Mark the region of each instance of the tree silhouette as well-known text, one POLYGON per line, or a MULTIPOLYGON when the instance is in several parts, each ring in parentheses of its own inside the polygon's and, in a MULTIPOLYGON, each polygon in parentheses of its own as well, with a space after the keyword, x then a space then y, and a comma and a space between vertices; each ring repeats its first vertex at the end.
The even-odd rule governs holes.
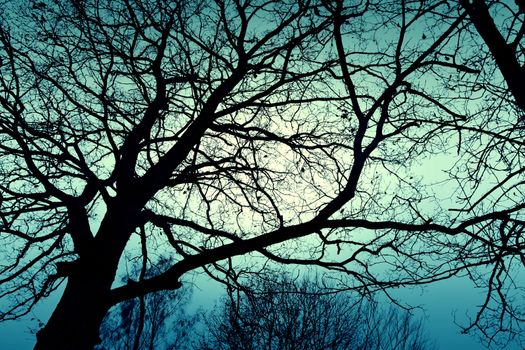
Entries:
MULTIPOLYGON (((369 293, 466 274, 485 288, 488 296, 472 323, 491 337, 504 329, 518 335, 524 312, 511 301, 519 287, 515 278, 523 264, 523 119, 517 94, 521 90, 508 79, 516 77, 490 43, 475 21, 485 12, 481 2, 415 1, 272 0, 158 1, 117 0, 25 1, 4 0, 0 17, 0 151, 1 235, 0 297, 11 305, 1 310, 1 320, 21 317, 64 282, 65 290, 47 325, 38 333, 36 349, 92 349, 99 341, 100 324, 112 305, 158 291, 179 289, 183 275, 201 269, 226 284, 234 281, 238 271, 259 270, 274 263, 313 265, 341 275, 339 287, 369 293), (421 164, 429 159, 441 159, 447 176, 438 180, 421 174, 421 164), (115 282, 118 268, 137 265, 140 276, 123 284, 115 282), (160 271, 152 267, 158 256, 173 262, 160 271), (481 316, 497 312, 487 325, 481 316), (502 75, 509 88, 500 86, 502 75)), ((523 22, 523 11, 514 10, 512 28, 523 22)), ((521 30, 513 57, 520 61, 521 30)), ((494 24, 505 27, 507 18, 496 17, 494 24)))
POLYGON ((393 308, 386 310, 373 302, 356 298, 348 293, 326 293, 326 286, 322 286, 319 281, 306 279, 295 281, 288 276, 278 278, 274 276, 267 280, 262 280, 252 277, 248 283, 248 288, 243 291, 231 290, 215 312, 207 318, 206 334, 202 342, 201 349, 231 350, 236 349, 304 349, 356 349, 360 350, 373 349, 412 350, 433 348, 430 340, 425 337, 422 322, 415 320, 406 310, 402 312, 393 308))

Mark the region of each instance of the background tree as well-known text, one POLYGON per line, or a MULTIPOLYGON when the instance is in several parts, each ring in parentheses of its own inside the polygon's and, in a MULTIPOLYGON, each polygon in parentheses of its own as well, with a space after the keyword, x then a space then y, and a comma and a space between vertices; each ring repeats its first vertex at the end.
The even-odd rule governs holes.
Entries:
MULTIPOLYGON (((124 350, 191 349, 195 339, 199 317, 198 313, 192 314, 187 313, 187 307, 191 300, 192 290, 185 286, 176 290, 170 290, 153 293, 133 299, 127 300, 116 305, 107 313, 100 330, 101 343, 94 349, 124 350)), ((161 270, 171 263, 166 260, 161 260, 154 265, 154 270, 161 270)), ((134 278, 141 276, 128 276, 128 279, 134 278)))
POLYGON ((339 293, 327 292, 327 286, 320 286, 319 281, 306 278, 300 281, 294 280, 289 276, 285 275, 280 277, 275 276, 265 279, 251 277, 245 291, 231 290, 216 311, 206 318, 207 331, 202 345, 203 349, 229 350, 234 349, 362 349, 429 349, 433 348, 430 340, 425 336, 421 321, 415 320, 406 310, 400 311, 392 307, 388 309, 379 307, 377 303, 357 297, 349 293, 339 293))
POLYGON ((474 323, 485 329, 478 316, 494 309, 500 316, 487 327, 519 333, 522 309, 511 301, 523 263, 523 178, 520 128, 514 128, 520 112, 502 100, 486 67, 502 70, 494 54, 484 56, 484 62, 474 59, 483 42, 469 30, 468 13, 458 4, 445 1, 251 1, 229 0, 204 1, 54 0, 37 2, 4 0, 0 24, 0 145, 1 237, 0 296, 11 304, 0 315, 3 320, 20 317, 65 281, 65 290, 47 325, 39 332, 36 349, 91 349, 98 341, 99 326, 112 305, 154 292, 180 288, 183 275, 201 268, 220 281, 233 284, 239 271, 272 267, 270 263, 312 265, 339 274, 337 287, 369 293, 403 285, 422 284, 465 274, 487 288, 487 299, 474 323), (427 159, 445 159, 448 177, 438 180, 421 175, 421 167, 427 159), (121 265, 137 265, 140 277, 121 286, 114 281, 121 265), (159 255, 167 257, 172 266, 156 271, 151 264, 159 255))
POLYGON ((335 290, 321 284, 320 280, 304 276, 300 281, 286 272, 279 274, 250 275, 240 290, 232 287, 217 303, 213 310, 197 311, 192 316, 183 311, 191 291, 184 289, 153 293, 140 300, 131 300, 118 304, 107 315, 101 329, 102 342, 96 349, 298 349, 430 349, 434 348, 423 327, 423 321, 414 319, 410 311, 395 306, 381 307, 379 303, 348 292, 339 293, 335 290))

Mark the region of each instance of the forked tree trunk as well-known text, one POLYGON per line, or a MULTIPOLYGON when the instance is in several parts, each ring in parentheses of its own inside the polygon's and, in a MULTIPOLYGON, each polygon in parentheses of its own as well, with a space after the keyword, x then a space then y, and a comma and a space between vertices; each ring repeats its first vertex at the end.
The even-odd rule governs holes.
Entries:
MULTIPOLYGON (((112 305, 109 301, 109 295, 117 270, 120 257, 130 236, 137 225, 138 219, 137 213, 142 206, 130 200, 126 199, 119 201, 115 200, 112 206, 108 207, 108 211, 103 220, 99 230, 91 245, 91 249, 87 251, 75 262, 71 263, 67 273, 68 279, 63 295, 45 327, 38 332, 35 350, 90 350, 100 342, 99 329, 104 317, 112 305)), ((79 227, 72 227, 73 231, 79 227)))

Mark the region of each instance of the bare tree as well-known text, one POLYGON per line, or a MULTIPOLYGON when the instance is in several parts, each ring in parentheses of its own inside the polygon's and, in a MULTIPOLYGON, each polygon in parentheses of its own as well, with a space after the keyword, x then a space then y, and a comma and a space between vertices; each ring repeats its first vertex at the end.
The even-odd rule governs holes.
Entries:
MULTIPOLYGON (((313 265, 341 275, 338 287, 369 293, 403 285, 423 284, 457 275, 467 275, 486 284, 488 299, 499 297, 499 319, 520 327, 522 309, 511 305, 507 287, 516 285, 512 270, 524 266, 522 129, 515 130, 517 114, 492 88, 498 84, 480 84, 485 62, 473 60, 480 41, 469 35, 469 9, 447 1, 239 0, 191 1, 80 0, 4 1, 0 15, 0 144, 1 238, 0 296, 11 304, 0 313, 1 320, 21 317, 62 283, 66 284, 61 300, 45 327, 38 333, 36 349, 92 349, 99 341, 99 326, 112 305, 159 291, 179 289, 182 275, 201 268, 218 280, 232 284, 239 270, 260 270, 270 263, 313 265), (417 172, 421 162, 440 154, 449 157, 446 199, 441 198, 444 187, 417 172), (138 266, 138 278, 123 285, 115 283, 118 267, 126 264, 138 266), (159 255, 174 263, 158 272, 150 267, 159 255), (488 278, 476 273, 492 271, 488 278)), ((485 61, 506 76, 493 52, 485 61)), ((488 302, 479 309, 482 314, 492 309, 488 302)), ((504 321, 496 329, 508 329, 504 321)))
POLYGON ((262 280, 252 277, 244 291, 230 290, 228 296, 212 315, 207 317, 207 331, 200 348, 221 350, 244 349, 300 349, 304 350, 323 349, 371 349, 412 349, 429 349, 433 348, 430 340, 425 336, 421 321, 414 320, 408 311, 391 308, 386 310, 373 301, 361 299, 349 293, 327 293, 327 286, 322 285, 316 280, 305 279, 296 282, 288 276, 278 278, 274 276, 267 280, 262 280))

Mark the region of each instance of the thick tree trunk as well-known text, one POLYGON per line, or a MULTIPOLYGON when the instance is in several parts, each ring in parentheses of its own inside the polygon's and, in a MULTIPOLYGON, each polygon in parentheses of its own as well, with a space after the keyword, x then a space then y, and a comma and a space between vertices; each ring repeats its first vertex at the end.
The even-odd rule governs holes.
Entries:
POLYGON ((107 297, 114 276, 110 276, 102 271, 78 269, 69 277, 62 297, 46 326, 38 332, 35 350, 91 350, 99 341, 99 328, 105 315, 110 307, 107 297))
MULTIPOLYGON (((35 350, 90 350, 100 342, 99 335, 99 329, 105 315, 111 306, 109 295, 117 270, 120 257, 130 236, 134 231, 140 221, 140 209, 145 204, 126 197, 117 199, 110 205, 97 233, 90 245, 76 262, 70 263, 67 285, 63 295, 46 326, 38 332, 35 350)), ((72 232, 77 228, 73 227, 72 232)))

